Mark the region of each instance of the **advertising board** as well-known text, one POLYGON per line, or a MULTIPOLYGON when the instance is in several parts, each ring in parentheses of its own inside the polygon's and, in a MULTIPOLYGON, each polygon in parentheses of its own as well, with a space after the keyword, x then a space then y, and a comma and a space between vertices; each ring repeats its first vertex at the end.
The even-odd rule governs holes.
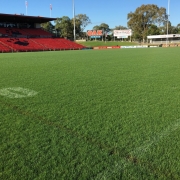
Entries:
POLYGON ((88 30, 87 32, 87 36, 103 36, 103 31, 101 30, 88 30))
POLYGON ((90 38, 100 38, 102 36, 90 36, 90 38))
POLYGON ((121 48, 148 48, 148 45, 138 45, 136 46, 121 46, 121 48))
POLYGON ((120 38, 131 36, 132 34, 132 30, 131 29, 128 29, 124 30, 114 30, 113 33, 115 37, 122 37, 120 38))

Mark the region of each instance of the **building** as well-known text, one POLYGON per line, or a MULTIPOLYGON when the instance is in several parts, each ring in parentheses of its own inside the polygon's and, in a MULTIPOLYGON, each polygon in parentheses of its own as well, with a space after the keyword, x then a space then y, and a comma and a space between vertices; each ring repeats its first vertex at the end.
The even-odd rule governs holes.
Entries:
POLYGON ((148 42, 148 43, 155 44, 164 44, 168 43, 166 44, 175 43, 180 43, 180 34, 170 34, 166 35, 153 35, 147 36, 148 42))
POLYGON ((56 18, 52 18, 37 16, 30 16, 15 14, 0 14, 0 51, 1 53, 8 52, 14 52, 41 51, 45 51, 66 50, 79 50, 84 48, 84 46, 63 38, 58 38, 53 36, 53 34, 41 28, 41 23, 45 23, 47 22, 56 20, 56 18))

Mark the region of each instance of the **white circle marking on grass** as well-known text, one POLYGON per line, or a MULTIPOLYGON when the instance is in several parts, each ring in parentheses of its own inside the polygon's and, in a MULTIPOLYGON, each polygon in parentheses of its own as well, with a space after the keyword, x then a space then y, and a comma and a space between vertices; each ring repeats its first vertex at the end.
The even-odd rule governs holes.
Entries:
POLYGON ((0 89, 0 95, 3 96, 10 98, 20 98, 31 97, 37 95, 38 92, 37 92, 33 90, 28 89, 20 87, 8 87, 10 88, 6 88, 0 89))

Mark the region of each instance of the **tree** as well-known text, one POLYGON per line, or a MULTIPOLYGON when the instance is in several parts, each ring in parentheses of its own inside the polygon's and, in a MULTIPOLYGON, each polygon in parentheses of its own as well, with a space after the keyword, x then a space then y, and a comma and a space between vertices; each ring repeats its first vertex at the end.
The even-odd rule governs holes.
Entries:
MULTIPOLYGON (((168 21, 168 34, 177 34, 179 30, 178 31, 178 26, 172 26, 170 21, 168 21)), ((159 28, 160 29, 162 33, 160 34, 167 34, 167 22, 163 24, 165 25, 159 28)))
MULTIPOLYGON (((60 18, 57 18, 57 20, 55 20, 55 27, 57 31, 58 29, 59 33, 60 31, 61 37, 73 38, 74 25, 74 21, 73 17, 71 20, 68 16, 64 16, 60 18)), ((76 36, 79 37, 84 37, 84 33, 83 32, 85 28, 90 22, 90 21, 89 17, 84 14, 79 14, 75 16, 75 24, 76 36)))
POLYGON ((111 38, 108 34, 109 31, 110 33, 111 29, 110 30, 109 25, 105 23, 101 23, 100 25, 97 25, 93 27, 93 30, 102 30, 104 35, 103 34, 102 39, 103 41, 103 35, 105 40, 106 39, 110 40, 111 38))
POLYGON ((176 27, 178 31, 178 34, 180 34, 180 22, 176 27))
POLYGON ((165 8, 160 8, 156 5, 152 4, 147 4, 149 5, 142 5, 142 6, 137 8, 134 13, 132 12, 128 13, 128 17, 127 15, 128 21, 128 27, 132 29, 133 33, 133 37, 137 39, 145 41, 146 37, 147 37, 150 26, 154 24, 154 25, 164 23, 162 22, 166 21, 166 17, 167 17, 165 8))
POLYGON ((57 18, 55 21, 55 29, 56 29, 60 32, 60 36, 62 37, 71 38, 73 37, 73 28, 72 21, 68 16, 64 16, 61 18, 57 18))
POLYGON ((99 30, 104 30, 102 31, 109 32, 110 30, 109 25, 105 23, 101 23, 99 26, 99 30))
POLYGON ((75 16, 75 22, 78 22, 76 24, 80 27, 80 31, 83 32, 87 25, 91 23, 91 21, 87 15, 85 14, 79 14, 75 16))
POLYGON ((119 26, 115 26, 114 30, 124 30, 128 28, 120 25, 119 26))
POLYGON ((157 13, 157 18, 155 22, 158 24, 158 28, 159 27, 164 24, 166 24, 167 20, 168 17, 166 13, 166 9, 162 7, 160 8, 159 9, 157 13))
MULTIPOLYGON (((178 29, 177 26, 172 26, 170 20, 169 22, 168 29, 168 33, 171 34, 177 34, 178 33, 178 29)), ((167 28, 166 31, 167 33, 167 28)))
POLYGON ((93 30, 102 30, 108 32, 110 31, 109 25, 105 23, 101 23, 100 25, 97 25, 93 27, 93 30))
POLYGON ((97 25, 93 27, 93 30, 100 30, 100 26, 97 25))
POLYGON ((43 23, 42 22, 41 27, 47 31, 51 32, 52 33, 54 29, 54 27, 51 22, 46 22, 48 23, 43 23))
POLYGON ((159 35, 160 33, 160 28, 159 28, 155 25, 151 24, 153 25, 150 25, 148 31, 148 35, 159 35))
MULTIPOLYGON (((75 30, 76 38, 84 36, 83 35, 83 31, 81 31, 81 23, 79 19, 75 19, 75 30)), ((74 19, 71 19, 71 22, 73 29, 74 32, 74 19)))
MULTIPOLYGON (((83 32, 87 25, 91 23, 91 22, 89 18, 86 14, 77 14, 75 17, 75 27, 76 35, 77 39, 79 37, 85 37, 84 34, 84 32, 83 32)), ((71 21, 73 26, 73 30, 74 28, 74 17, 71 21)))

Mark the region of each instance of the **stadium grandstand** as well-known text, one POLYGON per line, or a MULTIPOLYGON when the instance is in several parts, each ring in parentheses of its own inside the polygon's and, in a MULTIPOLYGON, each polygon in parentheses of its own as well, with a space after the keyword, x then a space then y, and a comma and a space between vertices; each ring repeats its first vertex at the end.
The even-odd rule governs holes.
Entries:
POLYGON ((14 14, 16 15, 6 14, 0 14, 0 52, 17 52, 38 51, 45 51, 66 50, 79 50, 84 48, 84 46, 78 44, 67 39, 54 37, 51 33, 46 31, 41 28, 41 23, 45 23, 51 21, 56 20, 56 18, 50 18, 37 16, 29 16, 14 14))

